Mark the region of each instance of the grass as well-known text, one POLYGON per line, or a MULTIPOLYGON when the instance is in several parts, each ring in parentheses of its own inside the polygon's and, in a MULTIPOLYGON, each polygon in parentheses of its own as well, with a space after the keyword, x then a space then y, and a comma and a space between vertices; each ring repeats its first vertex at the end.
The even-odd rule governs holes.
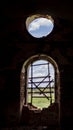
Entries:
MULTIPOLYGON (((32 98, 32 103, 35 106, 39 108, 42 109, 42 108, 47 108, 48 106, 50 106, 50 97, 49 100, 46 97, 45 98, 43 94, 35 93, 35 92, 39 92, 39 90, 38 89, 35 89, 33 90, 34 93, 33 93, 33 96, 37 96, 37 97, 34 98, 32 98), (43 96, 43 97, 38 97, 38 96, 43 96), (38 97, 38 98, 37 97, 38 97)), ((30 89, 28 89, 29 94, 28 94, 28 103, 31 103, 31 90, 30 89)), ((55 96, 54 93, 52 93, 52 102, 54 102, 55 101, 54 95, 55 96)), ((51 91, 47 89, 45 89, 45 92, 51 91)), ((50 96, 50 94, 48 93, 47 96, 50 96)), ((52 90, 54 92, 54 88, 52 88, 52 90)), ((42 91, 43 89, 41 89, 42 91)), ((46 93, 45 94, 46 94, 46 93)))

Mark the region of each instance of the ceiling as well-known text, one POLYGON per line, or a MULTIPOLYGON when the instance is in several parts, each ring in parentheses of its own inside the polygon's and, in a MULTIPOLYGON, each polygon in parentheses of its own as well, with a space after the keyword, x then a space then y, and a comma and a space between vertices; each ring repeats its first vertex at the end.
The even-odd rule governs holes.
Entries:
POLYGON ((7 1, 1 4, 1 12, 3 12, 5 16, 15 17, 19 17, 24 15, 26 14, 30 15, 28 14, 31 13, 29 14, 34 13, 39 10, 42 11, 44 10, 51 14, 58 16, 56 17, 61 17, 67 19, 73 20, 73 5, 71 0, 67 1, 68 0, 54 0, 56 1, 50 0, 51 1, 47 0, 33 0, 29 1, 31 0, 25 0, 27 1, 24 0, 24 2, 20 1, 21 2, 14 2, 16 1, 12 2, 10 1, 8 4, 7 1))
POLYGON ((60 17, 71 20, 73 21, 73 5, 72 0, 66 1, 68 0, 54 0, 56 1, 52 0, 48 1, 50 0, 34 0, 28 1, 30 0, 24 0, 24 2, 20 1, 21 2, 16 1, 18 2, 13 1, 15 2, 11 1, 13 2, 9 1, 8 4, 6 0, 6 2, 2 2, 1 5, 1 13, 5 14, 3 15, 5 16, 14 17, 18 17, 23 16, 27 14, 35 13, 36 11, 39 12, 39 10, 43 12, 43 11, 47 12, 46 11, 49 13, 58 17, 60 17))
POLYGON ((52 47, 57 46, 61 47, 63 45, 67 46, 71 46, 71 45, 73 41, 73 5, 71 1, 71 0, 68 1, 64 0, 44 0, 24 0, 24 2, 20 1, 20 2, 17 1, 16 3, 12 1, 13 2, 9 1, 7 4, 7 1, 1 1, 0 6, 1 6, 0 10, 1 8, 0 14, 1 12, 0 19, 0 53, 1 53, 0 55, 2 59, 2 66, 3 68, 3 64, 7 63, 7 58, 10 58, 8 61, 12 58, 10 57, 13 56, 13 50, 15 54, 18 50, 20 50, 24 48, 25 50, 25 45, 27 45, 27 48, 29 44, 34 43, 39 43, 40 47, 39 48, 41 49, 43 41, 45 43, 51 43, 52 47), (38 13, 44 13, 50 15, 54 18, 55 23, 55 27, 51 34, 46 38, 39 39, 35 39, 30 36, 25 28, 25 21, 28 16, 33 14, 37 14, 38 13), (63 41, 65 42, 61 42, 61 44, 60 45, 60 41, 63 41), (26 44, 27 42, 28 44, 28 45, 26 44), (55 45, 54 43, 55 41, 55 45), (5 55, 6 57, 5 59, 5 55), (49 41, 51 42, 48 42, 49 41), (70 42, 67 42, 68 41, 70 42), (6 54, 5 53, 6 51, 6 54), (6 59, 6 62, 5 60, 6 59), (3 61, 4 60, 4 63, 3 61))
MULTIPOLYGON (((54 30, 54 35, 52 35, 52 39, 53 41, 57 40, 55 41, 66 41, 68 40, 67 37, 67 33, 69 36, 70 34, 69 39, 69 41, 72 37, 70 37, 71 36, 73 28, 73 26, 71 28, 71 24, 73 25, 73 5, 71 0, 68 1, 64 0, 54 0, 56 1, 50 0, 51 1, 47 0, 34 0, 28 1, 30 0, 24 0, 24 2, 20 1, 21 2, 16 1, 18 2, 12 1, 13 2, 9 1, 8 4, 6 0, 5 2, 2 1, 0 5, 1 5, 1 13, 0 17, 1 15, 0 26, 1 29, 0 34, 1 38, 3 41, 5 37, 8 40, 12 38, 13 39, 13 36, 11 35, 15 35, 14 37, 18 37, 16 38, 22 37, 24 42, 24 40, 25 38, 27 42, 29 38, 29 42, 32 38, 27 34, 26 36, 24 35, 28 32, 25 29, 25 25, 24 23, 26 19, 29 15, 40 13, 42 13, 50 15, 54 18, 55 18, 55 23, 57 23, 57 26, 55 32, 54 30), (66 25, 65 22, 63 22, 61 23, 60 19, 58 23, 57 18, 63 19, 67 21, 70 21, 71 22, 67 24, 67 22, 66 21, 66 25), (66 34, 66 38, 65 36, 66 34), (71 32, 70 30, 71 29, 71 32)), ((51 38, 51 37, 49 38, 50 40, 51 38)))

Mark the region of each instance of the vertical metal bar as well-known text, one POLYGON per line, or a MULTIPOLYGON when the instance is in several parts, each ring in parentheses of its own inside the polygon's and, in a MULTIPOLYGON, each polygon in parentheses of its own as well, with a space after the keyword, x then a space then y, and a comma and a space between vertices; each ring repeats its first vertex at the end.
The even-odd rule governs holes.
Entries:
POLYGON ((52 99, 51 88, 50 77, 50 73, 49 62, 48 63, 48 71, 49 79, 49 83, 50 95, 50 106, 52 103, 52 99))
POLYGON ((31 104, 32 106, 32 102, 33 90, 33 82, 32 84, 33 80, 33 66, 31 62, 31 104))
POLYGON ((27 105, 27 67, 25 67, 25 76, 26 74, 25 79, 25 93, 24 91, 25 99, 25 105, 27 105))

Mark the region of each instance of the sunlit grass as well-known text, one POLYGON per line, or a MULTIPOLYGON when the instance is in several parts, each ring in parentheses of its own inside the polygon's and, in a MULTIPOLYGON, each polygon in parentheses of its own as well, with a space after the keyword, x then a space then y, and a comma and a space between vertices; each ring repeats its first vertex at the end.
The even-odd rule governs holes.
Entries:
MULTIPOLYGON (((48 106, 50 106, 50 100, 51 100, 50 98, 49 98, 49 100, 46 97, 45 98, 43 94, 42 95, 38 93, 35 93, 33 95, 35 98, 32 98, 32 103, 33 105, 41 109, 43 108, 47 108, 48 106), (41 96, 43 96, 42 98, 41 96), (35 96, 36 96, 36 97, 35 96), (40 96, 40 97, 39 97, 40 96), (38 98, 37 98, 38 97, 38 98)), ((54 93, 51 94, 52 97, 52 103, 55 102, 55 94, 54 93)), ((31 93, 28 94, 28 103, 31 103, 31 93)), ((49 93, 48 94, 45 93, 47 97, 50 97, 50 94, 49 93)), ((36 89, 34 90, 35 92, 39 92, 39 90, 36 89)), ((51 90, 54 92, 54 89, 51 90)), ((44 91, 48 91, 48 89, 44 91)), ((29 92, 30 92, 30 89, 29 89, 29 92)))

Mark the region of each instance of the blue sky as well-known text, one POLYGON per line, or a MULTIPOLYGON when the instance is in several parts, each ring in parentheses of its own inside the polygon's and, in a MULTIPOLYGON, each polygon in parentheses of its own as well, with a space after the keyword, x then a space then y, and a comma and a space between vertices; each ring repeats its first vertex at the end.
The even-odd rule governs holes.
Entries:
MULTIPOLYGON (((38 77, 39 76, 42 77, 42 76, 47 76, 48 75, 48 66, 47 65, 41 65, 37 67, 37 66, 33 66, 33 77, 38 77)), ((53 79, 54 80, 54 74, 55 72, 54 72, 54 69, 53 67, 52 64, 49 64, 49 69, 50 69, 50 76, 52 77, 50 78, 51 81, 53 79)), ((47 61, 44 60, 39 60, 33 63, 33 65, 35 65, 35 64, 49 63, 47 61)), ((38 82, 38 81, 42 81, 43 80, 43 78, 39 78, 39 79, 34 79, 33 82, 38 82)), ((39 87, 41 87, 41 86, 46 87, 46 86, 48 83, 46 83, 44 84, 42 83, 42 84, 41 83, 39 87), (44 85, 44 86, 43 86, 44 85)), ((29 68, 29 77, 31 77, 31 67, 29 68)), ((49 80, 47 77, 44 81, 48 81, 49 80)), ((35 84, 38 85, 38 83, 35 84)), ((53 86, 53 83, 52 83, 53 86)))
POLYGON ((52 31, 54 26, 51 20, 50 20, 46 18, 38 18, 34 20, 29 24, 28 31, 33 37, 39 38, 45 36, 46 36, 52 32, 50 31, 52 31))

